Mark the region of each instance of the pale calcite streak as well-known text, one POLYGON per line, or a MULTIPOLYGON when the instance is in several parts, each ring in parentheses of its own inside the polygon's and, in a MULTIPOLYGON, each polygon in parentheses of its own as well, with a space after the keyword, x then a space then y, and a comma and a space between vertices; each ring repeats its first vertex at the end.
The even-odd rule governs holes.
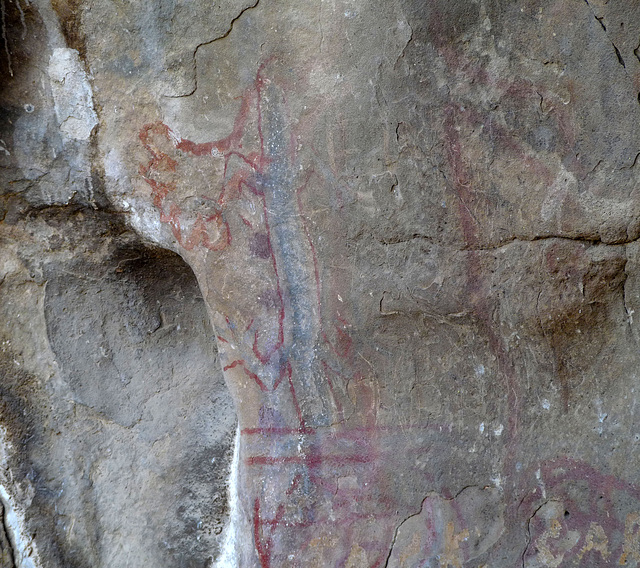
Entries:
POLYGON ((241 520, 241 514, 238 493, 238 472, 241 434, 239 425, 238 425, 235 438, 233 457, 230 470, 228 482, 228 506, 230 511, 229 522, 225 530, 223 547, 214 568, 238 568, 238 557, 237 550, 239 542, 239 536, 241 520))
MULTIPOLYGON (((31 487, 15 487, 16 483, 8 468, 7 459, 8 455, 12 453, 13 448, 6 438, 6 429, 0 426, 0 499, 4 507, 5 523, 13 551, 16 568, 43 568, 40 560, 35 541, 26 528, 25 518, 23 506, 27 508, 31 499, 18 498, 14 496, 16 488, 21 493, 29 493, 29 489, 33 491, 31 487)), ((21 484, 28 483, 24 480, 21 484)))
POLYGON ((50 78, 55 110, 61 132, 69 138, 77 140, 88 140, 94 128, 99 123, 94 109, 92 91, 87 75, 80 60, 78 51, 70 48, 54 48, 49 61, 48 72, 50 78))

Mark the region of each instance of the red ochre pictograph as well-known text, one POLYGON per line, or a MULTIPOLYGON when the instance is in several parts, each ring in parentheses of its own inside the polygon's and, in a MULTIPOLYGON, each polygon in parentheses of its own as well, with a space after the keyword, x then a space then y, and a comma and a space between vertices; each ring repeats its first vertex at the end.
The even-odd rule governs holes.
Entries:
MULTIPOLYGON (((334 414, 330 427, 309 425, 303 415, 296 369, 285 356, 287 328, 292 317, 286 302, 280 263, 272 233, 272 218, 260 180, 268 175, 274 162, 265 145, 262 103, 267 79, 262 65, 253 84, 243 93, 231 134, 219 140, 200 144, 184 139, 161 121, 144 125, 138 137, 151 158, 138 169, 148 185, 161 222, 169 226, 178 244, 187 251, 237 255, 246 262, 260 262, 269 288, 261 293, 262 310, 240 327, 229 315, 215 333, 222 353, 227 355, 229 346, 238 347, 239 356, 226 360, 223 371, 241 370, 266 399, 283 387, 289 390, 286 404, 293 404, 297 424, 266 423, 241 429, 247 450, 242 463, 256 479, 282 478, 277 496, 251 492, 251 523, 256 553, 262 568, 280 566, 284 552, 278 548, 294 532, 301 557, 310 552, 333 555, 332 565, 347 566, 355 542, 371 567, 385 566, 399 521, 417 512, 398 502, 394 495, 377 491, 387 485, 400 453, 426 459, 440 448, 457 444, 450 425, 433 423, 395 426, 378 424, 375 379, 359 362, 346 306, 331 306, 323 287, 322 272, 303 199, 311 186, 337 192, 341 204, 343 188, 334 188, 319 172, 332 167, 306 168, 296 179, 294 190, 300 230, 298 237, 309 252, 309 266, 319 318, 317 333, 327 352, 316 363, 327 384, 334 414), (222 162, 217 195, 198 194, 204 211, 185 211, 180 205, 179 161, 193 157, 222 162), (261 210, 254 218, 233 207, 244 199, 261 210), (275 380, 266 380, 263 369, 276 366, 275 380), (239 241, 247 242, 247 233, 255 236, 244 249, 233 250, 239 241), (345 405, 356 406, 348 417, 345 405)), ((640 489, 600 472, 581 462, 566 459, 539 463, 537 477, 547 485, 538 487, 534 470, 517 473, 515 457, 518 451, 520 401, 516 368, 491 321, 492 303, 484 297, 486 284, 477 256, 470 254, 467 288, 498 364, 507 395, 509 412, 502 477, 515 480, 508 491, 527 496, 506 507, 505 520, 517 524, 531 519, 543 500, 558 499, 571 509, 571 516, 555 519, 548 527, 535 517, 531 522, 531 541, 523 558, 530 559, 539 548, 548 556, 534 560, 552 562, 554 566, 570 566, 587 559, 619 563, 640 562, 640 489), (575 481, 587 484, 595 505, 587 512, 572 504, 570 485, 575 481), (633 510, 622 516, 615 510, 617 495, 625 495, 633 510), (558 548, 570 533, 576 542, 567 551, 558 548)), ((453 102, 443 111, 442 138, 452 175, 450 185, 458 203, 458 216, 465 242, 471 249, 479 243, 481 228, 472 212, 479 197, 473 192, 473 174, 465 159, 458 124, 483 123, 482 115, 470 108, 463 114, 453 102)), ((455 523, 436 528, 429 520, 430 542, 435 543, 438 531, 453 565, 469 560, 466 536, 476 529, 459 509, 455 523)), ((497 132, 502 144, 512 144, 510 152, 523 155, 525 167, 547 178, 550 174, 504 133, 497 132)), ((410 464, 405 474, 431 488, 437 480, 428 472, 410 464)), ((517 84, 505 90, 520 98, 536 88, 517 84)), ((288 151, 293 172, 298 170, 293 141, 288 151)), ((454 53, 443 53, 449 65, 460 65, 454 53)), ((560 114, 561 130, 571 142, 566 119, 560 114)), ((440 491, 448 500, 454 497, 445 486, 440 491)), ((465 69, 472 74, 473 66, 467 61, 465 69)), ((423 554, 440 554, 434 549, 423 554)))
MULTIPOLYGON (((291 438, 295 442, 302 435, 314 438, 318 430, 306 424, 296 390, 298 384, 291 362, 282 357, 285 346, 285 328, 292 315, 286 311, 279 263, 272 240, 270 221, 274 213, 269 211, 260 180, 268 176, 272 161, 265 147, 263 132, 262 91, 266 81, 261 67, 254 84, 243 94, 231 134, 220 140, 199 144, 182 138, 165 124, 158 122, 145 125, 139 133, 139 139, 151 158, 138 169, 151 191, 153 203, 159 213, 161 222, 169 226, 178 244, 187 251, 246 255, 251 252, 259 258, 273 288, 261 295, 271 298, 271 342, 262 340, 266 317, 259 313, 241 330, 229 316, 225 316, 226 328, 217 330, 217 338, 222 352, 227 345, 239 346, 242 356, 224 362, 223 371, 240 370, 266 395, 277 391, 282 385, 288 388, 298 423, 290 426, 262 426, 242 429, 243 437, 291 438), (191 157, 223 161, 218 194, 213 196, 208 192, 198 195, 207 208, 214 210, 207 213, 186 211, 179 205, 182 180, 178 176, 180 161, 191 157), (263 210, 259 220, 242 215, 233 206, 247 196, 263 210), (253 251, 233 250, 236 244, 246 238, 246 231, 264 235, 260 240, 254 239, 253 251), (262 369, 275 362, 279 371, 272 385, 262 377, 262 369), (238 224, 231 220, 233 215, 241 217, 238 224)), ((247 468, 279 467, 290 468, 282 503, 268 507, 260 496, 255 497, 253 515, 254 537, 262 568, 271 566, 274 540, 278 531, 291 531, 329 522, 318 515, 311 505, 296 522, 287 518, 287 511, 297 499, 296 493, 309 492, 312 485, 320 500, 335 499, 345 511, 337 523, 346 526, 358 519, 366 519, 369 514, 359 514, 349 502, 355 490, 348 488, 335 495, 335 484, 326 482, 341 468, 360 468, 357 475, 364 486, 374 487, 379 453, 373 433, 375 420, 370 401, 374 398, 363 373, 357 370, 347 319, 337 310, 330 334, 320 318, 318 334, 326 345, 332 360, 323 360, 318 364, 326 373, 335 408, 339 409, 338 423, 344 421, 342 406, 335 393, 334 382, 352 377, 356 396, 368 401, 364 430, 350 429, 340 433, 337 440, 324 439, 293 455, 283 455, 284 449, 277 451, 278 455, 249 454, 243 462, 247 468), (333 470, 329 477, 325 472, 326 467, 333 470)), ((303 195, 312 183, 323 185, 326 181, 314 170, 309 168, 295 186, 293 196, 300 218, 300 238, 307 246, 315 291, 312 299, 321 315, 323 308, 320 267, 311 233, 303 207, 303 195)), ((374 546, 377 555, 382 559, 386 545, 382 542, 374 546)), ((282 448, 291 448, 292 443, 286 442, 282 448)), ((288 155, 296 156, 292 149, 288 155)))
MULTIPOLYGON (((263 76, 264 63, 258 71, 255 83, 244 92, 232 131, 227 137, 213 142, 197 143, 184 139, 161 122, 146 124, 139 133, 140 141, 152 158, 139 167, 140 174, 151 190, 153 204, 158 209, 161 222, 169 226, 178 244, 188 251, 207 250, 221 252, 231 251, 238 237, 231 229, 230 216, 238 215, 243 225, 236 224, 236 231, 243 228, 262 236, 255 248, 260 259, 267 260, 269 265, 262 268, 274 282, 274 289, 265 291, 261 296, 269 298, 273 323, 268 331, 270 340, 262 339, 265 332, 264 317, 251 319, 242 334, 227 315, 227 329, 218 329, 217 340, 224 344, 247 344, 247 334, 251 337, 251 362, 246 356, 225 363, 224 370, 241 367, 263 392, 274 391, 283 383, 289 383, 295 400, 291 363, 282 361, 279 376, 271 386, 260 378, 260 369, 279 358, 285 341, 285 318, 287 317, 278 261, 272 243, 270 220, 274 213, 269 212, 260 180, 268 175, 271 159, 265 149, 262 102, 264 85, 269 81, 263 76), (180 183, 185 183, 176 174, 179 160, 186 160, 190 156, 222 160, 224 164, 220 177, 220 185, 217 197, 204 192, 197 196, 214 212, 205 215, 200 212, 184 212, 178 203, 180 199, 180 183), (259 226, 230 207, 248 194, 262 209, 259 226), (167 147, 176 150, 174 156, 170 155, 167 147), (230 163, 234 158, 236 166, 233 172, 230 163), (238 159, 244 167, 237 167, 238 159)), ((294 191, 301 220, 301 237, 310 251, 318 314, 322 309, 322 294, 320 272, 316 251, 303 210, 303 195, 312 180, 322 184, 326 182, 311 168, 294 191)), ((332 326, 336 339, 331 341, 321 321, 321 336, 335 356, 343 361, 350 358, 351 339, 348 332, 349 323, 337 313, 338 322, 332 326)), ((233 251, 232 253, 247 256, 247 251, 233 251)), ((291 150, 290 156, 295 156, 295 151, 291 150)), ((322 363, 328 369, 328 363, 322 363)))

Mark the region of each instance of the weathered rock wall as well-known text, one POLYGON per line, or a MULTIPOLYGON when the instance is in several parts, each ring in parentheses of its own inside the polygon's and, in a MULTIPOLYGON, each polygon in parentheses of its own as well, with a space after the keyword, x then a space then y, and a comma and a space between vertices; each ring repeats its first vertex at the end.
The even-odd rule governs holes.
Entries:
POLYGON ((640 302, 640 233, 637 159, 640 154, 640 8, 636 3, 550 0, 532 2, 333 0, 304 3, 275 0, 241 1, 1 0, 3 19, 0 169, 0 342, 3 527, 0 548, 6 566, 144 566, 539 567, 637 565, 640 561, 640 480, 637 471, 638 306, 640 302))

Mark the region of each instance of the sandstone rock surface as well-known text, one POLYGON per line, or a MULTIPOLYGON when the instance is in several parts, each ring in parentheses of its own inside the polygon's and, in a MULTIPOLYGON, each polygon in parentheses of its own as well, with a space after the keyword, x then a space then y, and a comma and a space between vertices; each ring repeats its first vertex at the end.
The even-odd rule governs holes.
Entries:
POLYGON ((637 566, 640 562, 639 388, 640 254, 640 6, 630 1, 330 0, 303 3, 286 0, 148 0, 1 0, 4 55, 0 59, 0 544, 0 566, 46 568, 75 567, 502 567, 637 566))

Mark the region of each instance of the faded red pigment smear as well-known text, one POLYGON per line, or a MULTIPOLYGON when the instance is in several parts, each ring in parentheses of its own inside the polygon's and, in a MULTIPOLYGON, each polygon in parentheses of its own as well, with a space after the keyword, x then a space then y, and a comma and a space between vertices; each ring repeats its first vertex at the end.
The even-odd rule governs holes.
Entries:
MULTIPOLYGON (((496 356, 502 376, 506 378, 507 400, 509 414, 506 435, 508 453, 504 468, 507 476, 515 475, 515 458, 520 407, 518 400, 519 388, 515 365, 495 328, 492 316, 495 307, 489 296, 488 285, 482 269, 480 255, 477 249, 483 245, 482 228, 471 210, 479 210, 478 201, 485 198, 474 190, 474 176, 463 155, 464 151, 459 133, 461 125, 467 125, 473 129, 484 126, 493 133, 497 142, 504 151, 518 157, 526 168, 548 184, 552 184, 553 178, 548 168, 539 160, 530 156, 521 143, 498 123, 489 125, 481 113, 465 102, 464 109, 453 100, 445 109, 445 119, 443 124, 445 145, 450 169, 452 173, 452 184, 458 207, 458 214, 466 248, 470 250, 467 284, 468 291, 489 341, 490 348, 496 356)), ((494 80, 481 66, 467 59, 454 49, 442 45, 440 52, 450 68, 463 71, 468 78, 483 85, 495 85, 505 92, 505 96, 521 100, 529 100, 532 96, 552 98, 542 87, 519 79, 507 84, 500 80, 494 80)), ((568 123, 567 113, 562 110, 556 111, 565 147, 570 148, 573 140, 568 123)), ((491 203, 483 203, 487 208, 491 203)))
MULTIPOLYGON (((507 515, 514 521, 531 519, 542 503, 555 499, 563 502, 568 513, 562 521, 561 539, 570 530, 578 530, 581 538, 568 553, 563 565, 577 562, 577 552, 589 553, 588 532, 594 521, 603 529, 610 544, 616 543, 616 547, 608 550, 613 563, 626 564, 625 546, 630 550, 640 550, 640 521, 619 516, 614 493, 623 493, 636 503, 635 508, 640 514, 640 489, 613 476, 603 474, 584 462, 565 458, 544 462, 518 475, 516 471, 516 452, 519 406, 518 398, 519 386, 516 367, 495 329, 492 314, 494 307, 489 298, 478 249, 482 246, 482 228, 473 213, 483 196, 474 192, 473 174, 464 159, 459 126, 467 125, 474 130, 487 121, 466 102, 463 110, 453 101, 445 110, 443 128, 449 166, 452 173, 451 185, 458 204, 458 215, 466 247, 470 250, 467 287, 488 339, 491 350, 496 356, 501 374, 506 380, 509 419, 507 433, 507 454, 503 469, 506 476, 513 478, 512 492, 526 497, 508 499, 507 515), (587 510, 571 498, 576 483, 586 483, 593 495, 593 509, 587 510), (531 487, 531 480, 538 476, 544 479, 546 493, 538 486, 531 487), (633 543, 624 545, 622 535, 633 543)), ((492 126, 497 142, 504 150, 520 159, 524 168, 549 185, 553 182, 553 175, 545 164, 528 154, 522 143, 498 124, 492 126)), ((498 82, 498 86, 510 97, 521 100, 528 100, 535 96, 553 100, 554 94, 542 90, 540 86, 517 80, 509 85, 498 82)), ((443 48, 442 52, 450 67, 464 70, 465 75, 484 84, 490 84, 491 78, 479 70, 477 65, 463 59, 454 50, 443 48)), ((568 113, 559 104, 554 112, 563 144, 569 156, 573 156, 572 150, 575 140, 568 113)), ((573 157, 568 165, 580 178, 585 174, 584 166, 573 157)), ((527 557, 536 553, 535 542, 531 542, 526 553, 527 557)), ((565 405, 569 393, 564 393, 565 405)))
MULTIPOLYGON (((460 105, 453 102, 445 110, 444 133, 448 155, 449 166, 453 173, 453 186, 458 204, 458 213, 466 246, 470 251, 467 287, 488 338, 491 350, 496 355, 501 373, 506 379, 509 414, 506 435, 508 453, 504 468, 507 476, 515 474, 515 458, 520 407, 518 400, 519 388, 515 365, 496 330, 492 317, 494 303, 490 300, 479 254, 475 249, 483 245, 481 234, 482 228, 472 212, 481 196, 474 192, 473 175, 465 162, 459 132, 459 125, 468 125, 473 128, 488 126, 480 113, 465 103, 464 111, 460 110, 460 105)), ((547 166, 539 160, 529 155, 522 144, 499 124, 492 124, 491 129, 499 145, 507 152, 518 157, 523 166, 549 185, 553 182, 553 177, 547 166)), ((547 92, 540 86, 524 81, 517 80, 509 84, 498 80, 497 85, 505 92, 505 96, 527 101, 533 96, 553 99, 553 94, 547 92)), ((464 69, 465 74, 487 86, 493 80, 478 65, 461 57, 455 50, 443 48, 442 52, 450 66, 464 69)), ((561 109, 555 112, 565 148, 571 148, 575 139, 568 125, 569 121, 567 113, 561 109)), ((568 397, 565 392, 565 406, 568 397)), ((563 393, 566 388, 563 384, 563 393)))
POLYGON ((459 121, 464 123, 468 118, 461 113, 453 102, 445 109, 444 136, 448 153, 450 167, 453 173, 453 186, 458 203, 458 212, 466 247, 470 250, 467 283, 467 289, 483 328, 488 338, 490 347, 497 359, 501 375, 506 378, 507 400, 509 411, 508 426, 506 434, 508 453, 505 469, 508 475, 515 472, 515 445, 517 436, 519 407, 517 394, 518 390, 518 382, 514 366, 492 320, 493 304, 489 296, 488 287, 477 248, 480 244, 480 227, 470 208, 475 204, 476 197, 473 191, 473 177, 462 156, 462 147, 457 127, 459 121))

